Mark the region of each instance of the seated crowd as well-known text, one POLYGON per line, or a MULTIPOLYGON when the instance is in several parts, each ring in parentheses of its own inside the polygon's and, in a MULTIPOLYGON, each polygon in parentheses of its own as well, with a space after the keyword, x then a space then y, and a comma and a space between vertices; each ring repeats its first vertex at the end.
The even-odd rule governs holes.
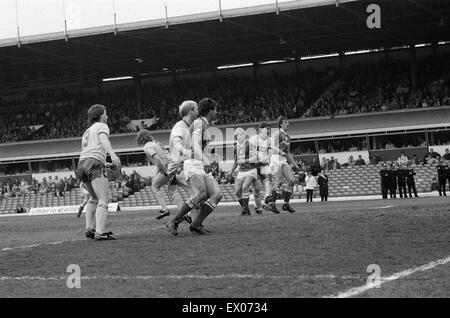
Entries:
POLYGON ((394 61, 380 61, 376 63, 353 64, 346 69, 341 83, 325 94, 312 106, 305 113, 302 117, 332 116, 394 110, 409 108, 423 108, 450 105, 450 55, 446 54, 441 56, 429 57, 423 60, 418 67, 416 84, 413 88, 410 77, 410 66, 408 62, 394 61))
MULTIPOLYGON (((30 183, 24 178, 7 178, 5 182, 0 181, 0 198, 19 197, 23 197, 26 195, 32 194, 44 196, 44 195, 51 194, 56 197, 64 197, 66 193, 75 189, 77 192, 80 186, 79 180, 75 178, 72 175, 68 177, 58 178, 58 176, 51 176, 45 177, 40 181, 33 179, 30 183)), ((126 196, 131 195, 147 186, 151 186, 151 178, 143 177, 135 171, 128 176, 124 171, 121 176, 115 179, 110 188, 118 191, 123 190, 126 196)))
POLYGON ((146 82, 142 86, 142 104, 139 108, 136 99, 136 90, 134 86, 123 86, 94 93, 89 91, 68 92, 61 89, 49 90, 43 95, 36 93, 29 93, 16 103, 23 107, 0 108, 0 143, 24 140, 63 138, 81 136, 86 128, 85 112, 92 103, 105 104, 108 108, 110 133, 123 133, 136 131, 136 126, 130 127, 131 120, 154 118, 155 124, 148 129, 170 129, 178 118, 178 105, 181 100, 188 99, 197 100, 206 96, 213 96, 220 104, 217 125, 273 120, 282 115, 292 118, 300 117, 313 100, 319 97, 322 92, 334 79, 325 72, 316 72, 310 69, 303 71, 296 75, 281 75, 274 73, 270 76, 250 77, 220 76, 206 80, 178 78, 174 84, 164 86, 146 82), (29 112, 32 105, 33 111, 29 112))
POLYGON ((409 63, 398 61, 383 61, 351 64, 346 68, 339 81, 334 68, 328 67, 325 71, 303 70, 295 75, 281 75, 273 72, 271 76, 246 77, 228 76, 218 76, 206 79, 177 78, 173 84, 166 85, 144 82, 142 86, 142 104, 138 105, 136 98, 136 88, 132 85, 126 84, 113 89, 68 91, 60 88, 48 89, 44 92, 30 91, 14 101, 0 99, 0 143, 28 140, 79 137, 86 128, 85 111, 92 103, 101 103, 108 106, 109 114, 109 125, 112 133, 122 133, 131 132, 144 127, 131 126, 131 120, 153 119, 154 124, 148 129, 169 129, 178 118, 177 106, 181 100, 188 99, 197 100, 205 96, 210 96, 216 99, 221 106, 216 124, 234 124, 246 122, 267 121, 273 120, 282 115, 292 118, 326 116, 331 116, 408 108, 420 108, 450 105, 450 61, 449 54, 431 57, 425 58, 418 66, 415 86, 411 84, 409 63), (327 91, 331 83, 336 84, 327 91))

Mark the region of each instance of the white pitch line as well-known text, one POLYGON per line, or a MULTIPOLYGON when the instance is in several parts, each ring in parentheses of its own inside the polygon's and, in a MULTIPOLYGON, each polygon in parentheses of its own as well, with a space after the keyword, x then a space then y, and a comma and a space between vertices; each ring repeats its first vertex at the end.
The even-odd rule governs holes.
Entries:
POLYGON ((60 241, 52 242, 40 243, 31 245, 12 247, 6 247, 1 249, 0 251, 8 251, 20 249, 24 249, 37 247, 41 246, 52 245, 57 245, 61 244, 65 242, 70 242, 81 241, 79 240, 71 240, 69 241, 60 241))
POLYGON ((359 295, 367 291, 375 288, 383 284, 397 280, 408 276, 418 272, 429 270, 437 266, 446 264, 450 262, 450 255, 448 257, 431 262, 418 267, 409 269, 399 272, 387 277, 381 277, 379 283, 373 283, 367 284, 363 286, 352 288, 345 291, 341 292, 336 295, 324 296, 326 298, 346 298, 359 295))
POLYGON ((385 209, 393 207, 393 205, 388 205, 390 206, 375 207, 368 208, 370 209, 368 210, 379 209, 385 209))
MULTIPOLYGON (((125 276, 117 275, 95 276, 81 276, 81 280, 148 280, 169 279, 173 280, 192 279, 210 280, 231 278, 234 279, 272 279, 279 280, 283 279, 296 280, 320 280, 343 279, 359 279, 360 275, 350 276, 337 276, 332 274, 314 275, 275 275, 253 274, 246 274, 230 273, 232 274, 208 275, 153 275, 147 276, 143 275, 131 276, 123 275, 125 276)), ((53 276, 49 277, 35 276, 0 276, 0 281, 27 280, 52 281, 63 280, 67 280, 67 277, 63 276, 53 276)))
MULTIPOLYGON (((75 239, 63 241, 46 242, 29 245, 22 246, 10 247, 0 248, 0 252, 7 251, 32 248, 43 246, 46 246, 57 245, 65 243, 74 242, 86 241, 88 239, 84 238, 80 239, 75 239)), ((137 234, 140 232, 122 232, 124 233, 120 233, 120 235, 133 234, 137 234)))

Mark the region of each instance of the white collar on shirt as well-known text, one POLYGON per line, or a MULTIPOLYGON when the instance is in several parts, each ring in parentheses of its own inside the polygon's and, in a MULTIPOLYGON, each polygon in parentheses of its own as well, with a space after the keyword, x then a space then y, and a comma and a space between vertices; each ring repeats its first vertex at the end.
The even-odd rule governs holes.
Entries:
POLYGON ((208 126, 209 124, 209 123, 207 119, 205 119, 207 118, 202 116, 202 118, 207 124, 208 126))

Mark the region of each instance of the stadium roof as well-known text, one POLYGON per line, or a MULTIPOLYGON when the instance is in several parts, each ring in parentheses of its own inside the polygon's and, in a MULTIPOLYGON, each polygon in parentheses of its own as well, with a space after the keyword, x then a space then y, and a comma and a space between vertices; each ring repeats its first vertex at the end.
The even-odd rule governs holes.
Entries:
MULTIPOLYGON (((352 115, 338 116, 334 118, 326 117, 294 120, 290 120, 289 133, 293 139, 321 137, 344 136, 377 132, 382 133, 390 131, 401 131, 417 129, 450 127, 450 107, 439 107, 437 108, 408 110, 352 115)), ((29 159, 52 158, 74 156, 78 156, 81 145, 81 138, 27 142, 8 144, 0 144, 0 162, 29 159)), ((135 134, 130 134, 111 135, 111 142, 113 147, 118 153, 142 151, 139 147, 135 146, 135 134)), ((155 138, 164 144, 168 145, 170 130, 152 132, 155 138)), ((224 126, 219 126, 226 136, 226 127, 235 127, 240 126, 246 129, 251 127, 256 128, 259 123, 251 123, 242 125, 224 126)), ((276 127, 276 123, 271 121, 272 127, 276 127)))
POLYGON ((173 70, 203 69, 210 70, 219 65, 283 59, 334 52, 391 47, 400 47, 414 43, 428 43, 450 40, 450 0, 379 0, 375 2, 381 7, 381 29, 368 29, 366 7, 374 1, 328 0, 306 0, 279 3, 278 10, 275 4, 223 11, 220 17, 218 11, 174 18, 170 18, 167 25, 164 19, 117 25, 117 35, 113 25, 82 30, 70 31, 66 42, 64 32, 21 38, 21 44, 19 48, 15 39, 0 40, 0 65, 3 74, 14 74, 28 72, 53 72, 73 78, 102 78, 132 75, 136 72, 143 74, 153 74, 173 70), (136 59, 141 59, 138 70, 136 59))

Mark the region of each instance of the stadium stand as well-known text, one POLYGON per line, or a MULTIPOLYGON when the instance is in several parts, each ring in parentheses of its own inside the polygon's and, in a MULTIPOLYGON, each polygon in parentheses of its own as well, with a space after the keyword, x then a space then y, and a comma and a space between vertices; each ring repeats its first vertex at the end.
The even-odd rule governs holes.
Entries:
MULTIPOLYGON (((326 171, 330 181, 329 186, 330 197, 338 197, 380 195, 380 177, 379 172, 383 162, 373 165, 355 166, 334 170, 326 171)), ((18 204, 24 205, 27 209, 41 207, 66 206, 73 206, 81 204, 82 198, 78 187, 66 192, 64 196, 60 197, 56 197, 53 193, 47 193, 44 195, 28 192, 20 197, 4 197, 0 202, 0 209, 1 213, 6 214, 14 213, 18 204)), ((118 189, 115 185, 114 181, 111 181, 109 193, 111 202, 119 202, 120 206, 126 207, 157 206, 156 198, 150 186, 146 185, 142 187, 131 195, 129 191, 123 188, 118 189)), ((436 175, 436 163, 432 164, 421 164, 412 166, 416 172, 416 186, 419 193, 430 192, 430 188, 432 180, 436 175)), ((236 202, 237 199, 234 193, 234 184, 220 184, 222 190, 223 196, 222 202, 236 202)), ((179 192, 184 201, 188 198, 188 194, 180 187, 179 192)), ((169 197, 167 190, 167 185, 164 189, 166 201, 174 204, 169 197)), ((296 199, 300 193, 294 193, 296 199)), ((304 199, 304 192, 301 194, 304 199)))
POLYGON ((177 106, 180 100, 189 99, 199 100, 202 96, 212 96, 221 104, 217 124, 232 124, 275 120, 279 114, 291 118, 329 116, 403 109, 434 107, 450 104, 450 53, 436 56, 427 56, 418 67, 417 83, 413 87, 409 74, 409 67, 407 62, 393 60, 352 64, 347 66, 343 75, 339 76, 333 67, 327 65, 327 70, 320 72, 309 69, 294 75, 278 75, 255 77, 222 76, 206 79, 181 79, 172 85, 143 84, 142 89, 143 106, 138 107, 135 89, 129 86, 115 88, 99 93, 47 91, 44 96, 29 95, 17 103, 21 106, 4 108, 0 121, 2 129, 1 142, 12 142, 24 140, 55 139, 81 136, 85 128, 85 110, 93 103, 98 102, 109 106, 110 114, 110 128, 112 133, 135 132, 139 127, 127 127, 132 119, 160 118, 151 129, 169 129, 177 117, 177 106), (33 112, 22 110, 32 108, 33 112))
MULTIPOLYGON (((198 99, 207 95, 217 99, 221 105, 217 125, 255 127, 260 120, 272 121, 282 114, 291 119, 290 131, 293 143, 299 144, 294 153, 309 162, 346 151, 358 151, 382 157, 382 161, 393 160, 401 149, 421 156, 432 146, 439 145, 443 148, 450 143, 449 92, 450 51, 448 26, 435 21, 435 12, 448 12, 448 8, 429 3, 430 11, 400 1, 379 0, 383 10, 383 18, 391 22, 383 26, 383 32, 372 32, 354 12, 366 12, 364 1, 329 1, 329 5, 301 4, 299 0, 279 4, 284 10, 275 13, 273 6, 260 6, 251 13, 239 10, 228 16, 224 11, 225 23, 217 23, 217 16, 176 21, 177 27, 141 23, 129 25, 119 33, 97 29, 81 30, 76 41, 69 37, 62 46, 59 35, 41 35, 24 40, 31 50, 24 49, 15 41, 0 41, 0 62, 2 66, 0 80, 0 177, 22 173, 27 175, 73 169, 76 164, 80 146, 80 137, 85 128, 85 111, 94 102, 108 105, 112 144, 127 165, 145 165, 142 150, 135 147, 133 131, 143 127, 130 126, 131 120, 154 119, 154 136, 164 144, 168 145, 168 130, 177 118, 177 106, 182 99, 198 99), (65 161, 61 166, 47 169, 41 167, 46 160, 65 161), (126 75, 133 80, 106 83, 104 79, 126 75), (359 139, 353 144, 339 145, 346 138, 359 139), (206 36, 198 30, 208 30, 210 34, 206 36), (353 54, 359 50, 367 50, 364 54, 353 54), (236 66, 241 63, 252 64, 246 67, 236 66), (133 34, 138 28, 142 35, 133 34)), ((379 165, 367 165, 327 171, 330 177, 330 196, 379 194, 379 165)), ((30 206, 65 205, 79 202, 79 190, 71 189, 63 196, 29 194, 3 198, 0 204, 1 213, 12 210, 18 203, 30 206)), ((127 206, 155 204, 155 199, 148 184, 128 192, 114 185, 110 188, 112 200, 127 206)), ((416 168, 418 191, 429 191, 430 178, 435 174, 434 168, 427 164, 416 168)), ((235 200, 233 185, 222 185, 225 202, 235 200)))

